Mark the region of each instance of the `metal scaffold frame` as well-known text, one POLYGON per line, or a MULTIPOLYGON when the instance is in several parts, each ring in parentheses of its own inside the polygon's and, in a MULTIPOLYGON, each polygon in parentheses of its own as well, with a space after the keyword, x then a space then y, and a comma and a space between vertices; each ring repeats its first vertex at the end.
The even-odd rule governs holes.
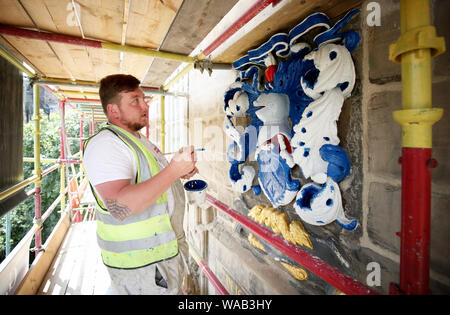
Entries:
MULTIPOLYGON (((4 270, 8 270, 10 264, 14 264, 14 259, 28 243, 24 241, 34 235, 34 247, 30 249, 34 254, 35 257, 32 265, 44 254, 46 249, 43 245, 42 234, 42 230, 44 223, 57 207, 60 203, 61 211, 61 218, 55 229, 56 230, 62 221, 68 220, 74 223, 95 219, 94 208, 91 204, 86 208, 82 207, 79 202, 84 191, 87 186, 87 179, 82 176, 81 172, 76 174, 73 165, 82 163, 81 159, 77 159, 75 155, 66 157, 70 151, 68 144, 65 123, 65 101, 59 101, 60 121, 60 158, 56 159, 41 158, 40 146, 41 136, 41 129, 40 122, 42 118, 40 114, 39 91, 39 84, 33 84, 33 100, 34 114, 32 119, 34 126, 34 157, 24 157, 22 161, 34 163, 34 175, 5 190, 0 192, 0 201, 9 197, 32 184, 34 184, 34 188, 27 193, 27 199, 34 195, 34 213, 33 226, 23 239, 9 255, 5 259, 0 266, 0 273, 4 270), (60 193, 46 211, 42 214, 42 205, 41 194, 43 193, 42 178, 60 168, 60 193), (41 163, 56 163, 42 171, 41 163), (70 164, 73 175, 71 178, 67 169, 70 164), (68 202, 66 202, 66 193, 68 196, 68 202), (84 211, 84 219, 81 213, 84 211), (76 196, 76 203, 74 196, 76 196)), ((15 279, 16 281, 10 284, 16 293, 20 293, 20 279, 15 279)), ((82 143, 83 135, 83 116, 80 119, 80 144, 82 143)), ((90 136, 94 131, 95 125, 90 130, 90 136)), ((46 260, 52 262, 52 257, 46 260)))
MULTIPOLYGON (((435 36, 434 28, 429 25, 430 13, 428 0, 401 0, 401 9, 402 35, 397 43, 391 46, 390 59, 402 64, 403 110, 394 112, 394 118, 403 126, 402 187, 402 224, 401 241, 400 286, 392 285, 390 294, 429 294, 430 195, 430 177, 429 170, 436 162, 431 159, 431 125, 442 117, 442 110, 431 108, 431 83, 430 62, 431 58, 445 51, 445 43, 435 36)), ((34 195, 35 216, 32 228, 26 237, 33 232, 35 241, 34 248, 36 261, 43 252, 41 230, 45 221, 60 202, 62 215, 69 213, 69 221, 78 222, 83 220, 78 207, 73 207, 72 197, 70 193, 69 165, 73 168, 73 163, 81 163, 81 159, 75 159, 70 153, 65 128, 65 104, 100 104, 96 99, 65 98, 47 86, 52 85, 63 85, 93 87, 98 87, 98 82, 77 81, 49 78, 41 78, 31 72, 0 46, 0 54, 32 79, 34 92, 34 157, 23 159, 27 162, 34 162, 34 175, 0 193, 0 201, 33 183, 35 188, 28 192, 29 197, 34 195), (39 85, 44 86, 60 99, 59 105, 61 124, 60 132, 61 142, 61 155, 59 159, 40 159, 40 142, 39 85), (50 207, 42 214, 41 203, 42 177, 60 168, 61 187, 59 195, 50 207), (43 161, 56 163, 45 171, 40 168, 43 161), (70 199, 66 203, 67 192, 70 199)), ((275 5, 283 0, 259 0, 255 4, 227 29, 197 57, 192 57, 140 48, 109 43, 44 32, 39 32, 0 25, 0 33, 23 37, 152 56, 158 58, 164 58, 187 63, 186 67, 160 89, 143 88, 145 93, 161 95, 161 148, 165 151, 165 108, 164 95, 170 95, 168 88, 195 67, 196 62, 203 60, 254 17, 271 4, 275 5)), ((207 202, 240 223, 274 247, 344 293, 349 294, 376 294, 376 292, 309 253, 294 245, 286 243, 276 234, 245 217, 213 197, 207 195, 207 202)), ((198 253, 191 249, 192 256, 216 289, 219 294, 229 294, 198 253)), ((80 114, 80 152, 82 155, 83 127, 85 118, 83 112, 74 107, 80 114)), ((97 117, 91 107, 92 118, 89 122, 89 136, 95 133, 97 117)), ((81 96, 92 96, 98 94, 86 92, 81 96)), ((95 219, 91 212, 89 219, 95 219)), ((224 65, 216 64, 219 68, 224 65)))

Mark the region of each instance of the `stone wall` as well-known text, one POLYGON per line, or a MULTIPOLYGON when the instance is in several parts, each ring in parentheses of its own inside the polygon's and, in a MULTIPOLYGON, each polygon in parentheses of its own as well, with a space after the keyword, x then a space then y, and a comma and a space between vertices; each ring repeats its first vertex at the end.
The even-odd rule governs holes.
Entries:
MULTIPOLYGON (((368 26, 366 22, 368 0, 361 4, 361 13, 345 28, 358 30, 361 35, 361 44, 352 54, 357 74, 357 81, 351 97, 345 101, 338 123, 338 130, 342 148, 349 154, 352 167, 351 175, 340 184, 346 215, 358 219, 359 225, 355 231, 344 230, 335 222, 323 227, 304 224, 313 245, 311 253, 365 284, 371 270, 367 270, 369 263, 376 262, 381 268, 380 285, 371 288, 381 293, 388 294, 390 282, 399 283, 400 238, 395 233, 400 231, 401 195, 401 168, 397 160, 401 153, 401 127, 392 119, 392 112, 401 108, 401 79, 400 66, 388 60, 388 48, 400 35, 400 22, 399 1, 389 0, 380 0, 381 16, 381 26, 368 26)), ((333 293, 335 289, 308 271, 308 280, 297 280, 279 263, 287 258, 263 244, 266 252, 251 246, 247 240, 248 232, 218 210, 212 208, 204 209, 190 207, 186 217, 186 228, 189 240, 202 255, 207 263, 232 294, 324 294, 333 293)), ((251 191, 241 195, 232 191, 228 176, 229 164, 226 160, 226 151, 229 141, 223 131, 223 94, 236 77, 234 71, 214 71, 211 77, 192 70, 189 75, 189 143, 198 146, 204 146, 207 151, 198 154, 200 177, 207 181, 209 194, 244 214, 256 204, 270 204, 264 196, 255 196, 251 191)), ((449 212, 450 205, 449 174, 449 106, 450 61, 448 52, 433 60, 433 107, 444 107, 444 116, 433 128, 433 156, 440 164, 432 172, 431 278, 430 286, 433 293, 450 293, 450 274, 448 259, 450 255, 449 236, 449 212)), ((432 3, 432 23, 436 26, 438 35, 449 39, 450 25, 444 13, 449 12, 450 2, 442 0, 436 0, 432 3)), ((289 220, 299 220, 291 204, 280 208, 288 214, 289 220)), ((203 293, 215 294, 214 287, 204 284, 203 293)))

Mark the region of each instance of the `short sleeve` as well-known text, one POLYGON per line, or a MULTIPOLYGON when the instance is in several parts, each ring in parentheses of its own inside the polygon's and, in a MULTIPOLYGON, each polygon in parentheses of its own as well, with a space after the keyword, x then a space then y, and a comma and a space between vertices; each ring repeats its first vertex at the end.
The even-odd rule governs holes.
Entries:
POLYGON ((93 186, 103 183, 116 180, 125 179, 133 180, 136 176, 136 165, 134 156, 131 150, 118 137, 108 130, 104 130, 90 140, 83 155, 83 161, 87 176, 90 182, 93 186))

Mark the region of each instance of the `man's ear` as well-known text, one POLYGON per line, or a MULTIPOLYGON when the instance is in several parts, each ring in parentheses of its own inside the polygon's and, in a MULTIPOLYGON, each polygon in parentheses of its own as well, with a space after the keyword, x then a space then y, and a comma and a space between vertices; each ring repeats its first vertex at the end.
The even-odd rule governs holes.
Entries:
POLYGON ((111 103, 107 105, 107 108, 108 116, 116 117, 117 116, 119 112, 118 105, 113 103, 111 103))

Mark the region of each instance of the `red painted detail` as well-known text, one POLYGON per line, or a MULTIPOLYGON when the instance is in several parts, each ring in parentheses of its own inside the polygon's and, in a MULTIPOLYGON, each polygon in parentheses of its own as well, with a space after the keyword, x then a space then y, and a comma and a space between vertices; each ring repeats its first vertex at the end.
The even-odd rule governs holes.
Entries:
POLYGON ((263 10, 271 4, 276 5, 282 0, 261 0, 256 3, 249 9, 236 21, 226 30, 212 43, 202 52, 206 57, 210 54, 229 38, 246 24, 263 10))
POLYGON ((431 202, 431 177, 429 165, 429 161, 431 157, 431 148, 402 148, 402 203, 401 226, 400 280, 400 291, 406 294, 429 294, 430 242, 430 224, 431 202))
POLYGON ((290 154, 292 154, 293 151, 290 143, 287 137, 283 134, 277 134, 270 139, 264 142, 263 145, 268 145, 272 143, 277 145, 279 149, 280 148, 281 148, 278 138, 278 136, 281 136, 283 140, 283 142, 286 148, 286 151, 290 154))
POLYGON ((100 41, 80 38, 72 36, 56 34, 47 32, 37 31, 19 28, 4 25, 0 25, 0 34, 20 37, 38 40, 43 40, 52 42, 56 42, 69 44, 73 45, 84 46, 95 48, 102 48, 100 41))
POLYGON ((265 71, 265 76, 268 82, 273 82, 274 78, 274 74, 276 71, 278 66, 276 65, 269 65, 265 71))
POLYGON ((232 218, 236 220, 242 225, 248 229, 253 233, 300 264, 307 269, 341 291, 346 294, 360 295, 377 294, 376 292, 370 289, 361 283, 343 273, 339 270, 331 266, 317 257, 295 245, 287 242, 279 235, 253 221, 247 217, 230 208, 225 204, 207 194, 205 200, 215 207, 221 210, 232 218))

